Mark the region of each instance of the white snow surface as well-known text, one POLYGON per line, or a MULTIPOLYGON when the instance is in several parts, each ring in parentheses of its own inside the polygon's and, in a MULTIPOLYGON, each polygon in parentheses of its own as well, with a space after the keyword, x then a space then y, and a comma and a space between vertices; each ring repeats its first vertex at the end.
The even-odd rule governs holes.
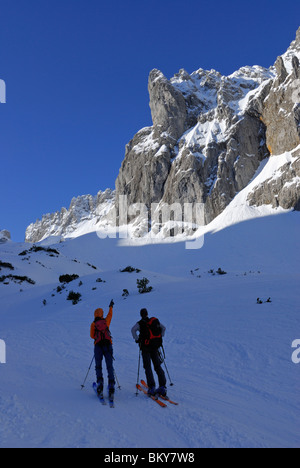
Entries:
POLYGON ((0 312, 0 339, 6 343, 6 364, 0 364, 1 380, 0 407, 0 447, 196 448, 201 447, 300 447, 299 365, 292 363, 292 342, 299 337, 299 212, 289 212, 240 223, 213 234, 206 234, 203 249, 186 251, 184 243, 135 247, 119 247, 117 239, 100 239, 93 233, 50 246, 60 251, 58 255, 43 251, 17 255, 32 245, 12 243, 0 244, 0 260, 14 265, 14 272, 2 267, 0 275, 26 275, 36 281, 35 285, 0 282, 1 307, 0 312), (166 361, 174 386, 169 387, 169 395, 180 404, 162 409, 142 394, 135 395, 138 358, 138 349, 129 331, 139 318, 139 309, 147 307, 150 314, 158 317, 167 328, 165 339, 166 361), (93 343, 88 334, 95 307, 107 308, 112 297, 116 301, 111 330, 114 340, 115 369, 122 389, 115 392, 116 407, 112 409, 100 405, 92 389, 94 374, 93 367, 83 390, 81 386, 93 355, 93 343), (60 294, 56 292, 60 274, 77 274, 81 277, 72 282, 60 294), (147 277, 154 289, 150 294, 140 295, 136 287, 136 279, 147 277), (81 292, 83 298, 76 306, 65 299, 69 290, 81 292), (118 271, 129 265, 142 269, 140 273, 122 273, 118 271), (220 268, 226 271, 226 275, 213 275, 208 271, 220 268), (257 304, 257 296, 266 301, 271 296, 272 303, 257 304), (121 296, 125 287, 131 293, 125 301, 121 296), (99 277, 106 282, 95 282, 99 277))

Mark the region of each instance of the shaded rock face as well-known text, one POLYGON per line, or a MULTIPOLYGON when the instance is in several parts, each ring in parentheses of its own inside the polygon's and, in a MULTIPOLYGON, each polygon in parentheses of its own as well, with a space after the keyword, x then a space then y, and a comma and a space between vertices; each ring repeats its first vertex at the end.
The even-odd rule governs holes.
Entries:
POLYGON ((274 155, 279 155, 286 151, 291 151, 300 144, 300 109, 299 105, 300 89, 300 79, 298 78, 300 70, 298 58, 293 56, 293 70, 289 75, 286 69, 282 56, 277 60, 276 65, 279 73, 277 78, 274 82, 267 97, 264 102, 262 115, 262 119, 267 128, 266 135, 267 144, 270 152, 274 155))
POLYGON ((285 209, 295 208, 295 210, 300 211, 300 149, 291 152, 292 161, 283 165, 275 176, 268 179, 263 183, 255 188, 255 190, 250 193, 248 197, 248 201, 250 205, 260 206, 263 205, 272 205, 273 208, 281 207, 285 209))
POLYGON ((138 132, 130 143, 127 145, 125 157, 116 183, 117 191, 117 195, 116 200, 118 205, 119 195, 127 195, 129 205, 136 203, 143 203, 150 207, 151 203, 161 202, 164 191, 164 186, 171 167, 171 160, 174 155, 174 139, 168 135, 163 135, 153 127, 147 127, 138 132))
POLYGON ((171 170, 167 179, 163 199, 165 203, 172 204, 176 200, 186 203, 195 203, 195 201, 205 204, 205 222, 208 223, 221 213, 239 191, 246 187, 256 171, 260 163, 268 153, 265 143, 265 127, 259 120, 247 115, 244 118, 228 129, 228 133, 218 141, 210 141, 205 150, 206 158, 196 158, 190 149, 185 147, 181 152, 181 156, 172 165, 171 170), (244 138, 244 134, 255 135, 255 138, 244 138))
POLYGON ((269 83, 264 91, 253 100, 252 111, 256 111, 266 126, 266 142, 269 150, 272 155, 278 155, 296 148, 300 143, 300 68, 299 64, 300 50, 300 27, 297 32, 296 39, 291 44, 286 53, 276 59, 275 63, 276 75, 270 84, 269 83))
POLYGON ((300 211, 300 152, 299 148, 300 142, 300 69, 299 62, 300 54, 300 27, 294 40, 286 52, 275 61, 276 76, 255 98, 252 102, 251 112, 257 113, 266 127, 266 145, 272 157, 291 151, 292 161, 282 167, 281 171, 258 187, 248 196, 249 204, 258 206, 266 204, 287 209, 293 208, 300 211))

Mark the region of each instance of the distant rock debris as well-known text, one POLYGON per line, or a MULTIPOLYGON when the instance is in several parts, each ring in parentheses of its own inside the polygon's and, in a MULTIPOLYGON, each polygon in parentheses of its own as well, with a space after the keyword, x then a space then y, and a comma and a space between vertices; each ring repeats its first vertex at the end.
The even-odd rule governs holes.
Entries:
POLYGON ((5 230, 0 230, 0 243, 4 243, 10 240, 11 240, 11 235, 9 231, 5 230))

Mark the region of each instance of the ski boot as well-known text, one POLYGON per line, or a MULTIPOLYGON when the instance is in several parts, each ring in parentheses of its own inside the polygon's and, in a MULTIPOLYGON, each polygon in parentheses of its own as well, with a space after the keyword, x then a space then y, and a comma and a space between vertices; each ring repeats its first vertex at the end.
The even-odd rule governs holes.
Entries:
POLYGON ((113 401, 115 392, 115 383, 113 381, 109 381, 108 386, 108 392, 109 400, 113 401))
POLYGON ((103 382, 99 382, 101 383, 97 383, 97 395, 102 398, 103 398, 103 382))
POLYGON ((108 387, 108 392, 109 404, 112 409, 114 406, 114 397, 115 391, 114 384, 109 384, 108 387))
POLYGON ((148 391, 147 393, 149 397, 155 397, 156 391, 155 392, 155 387, 150 387, 149 386, 148 391))
POLYGON ((167 395, 167 388, 164 386, 162 386, 160 387, 155 390, 155 394, 158 396, 160 396, 166 399, 168 398, 167 395))

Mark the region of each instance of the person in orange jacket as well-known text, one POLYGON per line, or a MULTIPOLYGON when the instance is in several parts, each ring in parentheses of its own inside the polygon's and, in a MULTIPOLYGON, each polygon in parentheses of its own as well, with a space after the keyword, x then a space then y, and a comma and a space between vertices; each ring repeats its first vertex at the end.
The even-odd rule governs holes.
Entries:
POLYGON ((110 400, 113 398, 115 386, 115 376, 113 364, 114 357, 113 356, 113 352, 112 339, 109 328, 112 320, 114 302, 112 300, 109 306, 109 312, 105 319, 104 316, 104 312, 102 308, 96 309, 94 313, 95 321, 91 324, 90 335, 94 342, 94 349, 96 365, 97 389, 98 395, 103 395, 104 381, 102 367, 103 356, 105 359, 108 375, 108 387, 110 400))

